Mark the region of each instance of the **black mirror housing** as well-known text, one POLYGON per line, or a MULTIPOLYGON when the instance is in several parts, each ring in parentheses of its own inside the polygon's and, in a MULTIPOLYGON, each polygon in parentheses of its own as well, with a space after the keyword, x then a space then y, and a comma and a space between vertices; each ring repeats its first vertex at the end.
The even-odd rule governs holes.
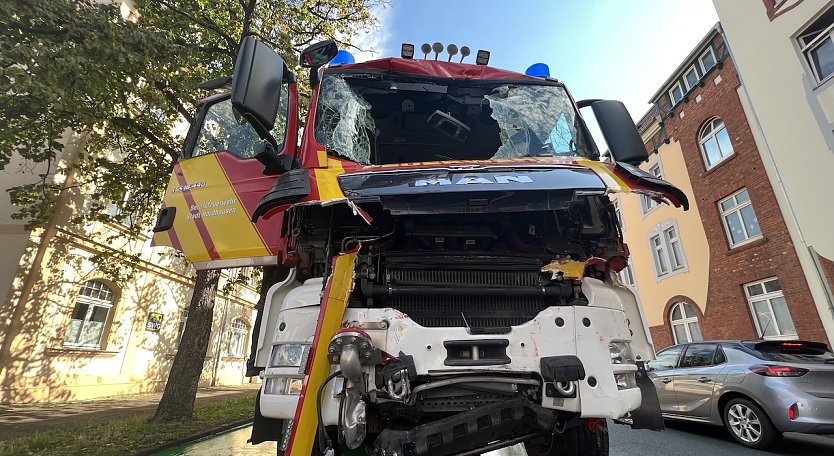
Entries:
POLYGON ((626 107, 622 102, 611 100, 587 100, 578 102, 579 107, 591 106, 601 131, 610 150, 611 155, 615 161, 631 164, 636 166, 648 159, 648 153, 642 140, 626 107))
POLYGON ((273 128, 279 104, 285 68, 284 61, 276 52, 253 36, 248 36, 242 41, 235 65, 234 75, 232 80, 231 101, 235 109, 248 120, 261 138, 275 145, 276 143, 270 132, 273 128))
POLYGON ((338 52, 338 48, 336 42, 333 40, 326 40, 311 45, 302 51, 300 57, 300 61, 303 67, 313 68, 316 69, 326 64, 335 57, 338 52))

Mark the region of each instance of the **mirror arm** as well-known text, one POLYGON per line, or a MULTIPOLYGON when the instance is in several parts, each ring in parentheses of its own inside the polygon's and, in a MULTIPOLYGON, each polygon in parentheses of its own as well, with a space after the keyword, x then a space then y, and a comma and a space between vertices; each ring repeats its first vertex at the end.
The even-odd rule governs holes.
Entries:
POLYGON ((586 100, 581 100, 577 102, 577 105, 580 109, 585 108, 590 106, 594 103, 599 101, 603 101, 600 99, 584 99, 586 100))

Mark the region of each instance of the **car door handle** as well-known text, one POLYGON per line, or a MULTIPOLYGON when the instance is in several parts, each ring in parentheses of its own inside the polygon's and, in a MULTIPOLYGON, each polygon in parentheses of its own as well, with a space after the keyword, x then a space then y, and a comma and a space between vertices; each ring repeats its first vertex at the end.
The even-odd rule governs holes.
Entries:
POLYGON ((667 384, 671 382, 672 380, 669 378, 663 378, 661 381, 665 384, 667 384))
POLYGON ((703 383, 707 383, 712 381, 712 379, 707 377, 701 377, 697 379, 697 381, 703 383))

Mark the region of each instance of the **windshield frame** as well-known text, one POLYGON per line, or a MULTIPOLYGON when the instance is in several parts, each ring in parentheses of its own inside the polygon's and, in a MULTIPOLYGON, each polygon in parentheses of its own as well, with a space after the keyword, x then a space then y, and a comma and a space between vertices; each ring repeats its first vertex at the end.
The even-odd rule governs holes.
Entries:
MULTIPOLYGON (((566 85, 560 81, 552 78, 528 79, 512 79, 508 78, 490 79, 453 78, 440 76, 432 76, 395 71, 357 68, 344 68, 338 67, 324 68, 316 88, 316 94, 319 99, 323 80, 329 75, 360 75, 364 74, 378 76, 380 81, 385 81, 388 77, 392 78, 392 82, 425 82, 439 84, 452 87, 466 87, 510 85, 515 86, 549 86, 562 88, 573 109, 578 134, 582 135, 586 148, 586 155, 576 155, 580 157, 593 160, 600 160, 600 152, 595 142, 575 100, 566 85)), ((308 119, 313 139, 322 146, 327 146, 319 142, 315 134, 320 112, 319 102, 317 98, 316 103, 316 109, 309 112, 308 119)))

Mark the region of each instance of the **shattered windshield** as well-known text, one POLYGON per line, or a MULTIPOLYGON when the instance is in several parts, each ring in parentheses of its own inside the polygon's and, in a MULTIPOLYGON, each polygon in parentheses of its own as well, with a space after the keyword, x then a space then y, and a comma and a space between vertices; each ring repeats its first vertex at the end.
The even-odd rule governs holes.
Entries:
POLYGON ((584 129, 572 102, 564 88, 558 85, 490 84, 475 80, 430 81, 378 74, 337 73, 324 75, 320 88, 315 127, 316 140, 327 148, 327 152, 364 164, 384 164, 428 161, 481 160, 538 156, 593 156, 597 153, 586 144, 584 129))
POLYGON ((492 109, 492 116, 499 124, 501 131, 500 135, 502 144, 493 158, 509 158, 529 156, 565 155, 569 156, 584 155, 586 148, 583 136, 578 128, 572 102, 561 87, 524 85, 526 86, 502 86, 497 88, 493 94, 485 96, 492 109))

